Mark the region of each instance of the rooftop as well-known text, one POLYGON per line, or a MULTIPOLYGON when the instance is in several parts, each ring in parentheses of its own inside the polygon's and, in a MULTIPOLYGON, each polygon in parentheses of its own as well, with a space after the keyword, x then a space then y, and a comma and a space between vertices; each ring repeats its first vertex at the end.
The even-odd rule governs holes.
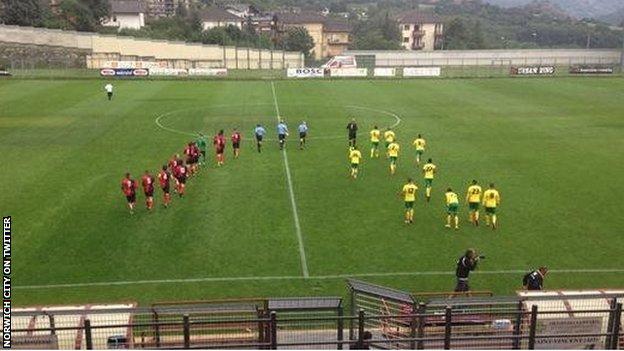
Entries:
POLYGON ((399 23, 441 23, 442 21, 441 17, 440 17, 435 14, 431 12, 422 11, 418 10, 409 11, 399 14, 396 18, 399 23))
POLYGON ((204 21, 227 22, 234 22, 241 21, 241 18, 238 17, 223 9, 216 7, 212 7, 205 10, 201 13, 201 17, 204 21))
POLYGON ((111 1, 111 12, 115 14, 127 13, 131 14, 135 14, 142 13, 146 12, 146 6, 144 2, 139 0, 118 0, 114 1, 111 1))

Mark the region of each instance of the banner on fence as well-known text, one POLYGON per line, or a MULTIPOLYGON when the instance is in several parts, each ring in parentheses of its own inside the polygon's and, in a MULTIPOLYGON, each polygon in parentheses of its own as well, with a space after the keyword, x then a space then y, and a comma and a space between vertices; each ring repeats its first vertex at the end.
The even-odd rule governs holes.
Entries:
POLYGON ((603 317, 571 317, 569 318, 548 318, 538 319, 537 324, 537 333, 538 337, 535 340, 535 349, 599 349, 604 346, 600 336, 573 336, 583 334, 598 334, 602 333, 603 317), (539 338, 539 335, 561 335, 561 337, 539 338))
POLYGON ((366 77, 368 74, 368 69, 366 68, 334 68, 330 70, 330 76, 333 77, 366 77))
POLYGON ((437 77, 441 75, 441 67, 405 67, 403 70, 403 77, 437 77))
POLYGON ((570 67, 569 73, 572 74, 613 74, 614 72, 614 68, 612 67, 598 66, 590 66, 584 65, 582 66, 574 66, 570 67))
POLYGON ((100 75, 103 76, 131 77, 144 77, 149 75, 149 69, 142 69, 120 68, 106 68, 100 70, 100 75))
POLYGON ((192 68, 188 70, 188 75, 193 76, 226 76, 228 72, 226 68, 192 68))
POLYGON ((521 75, 525 76, 530 75, 554 75, 556 70, 554 66, 528 66, 524 67, 511 67, 511 75, 521 75))
POLYGON ((287 77, 292 78, 313 78, 324 77, 324 69, 322 68, 288 68, 287 71, 287 77))
POLYGON ((11 73, 5 70, 0 70, 0 76, 11 76, 11 73))
POLYGON ((396 75, 396 69, 394 68, 381 67, 377 67, 375 68, 374 69, 374 76, 377 77, 395 77, 396 75))
POLYGON ((149 70, 149 72, 151 76, 187 76, 189 72, 185 69, 169 68, 153 68, 149 70))
POLYGON ((104 68, 126 68, 137 69, 142 68, 146 69, 161 68, 166 68, 166 62, 144 61, 120 61, 112 60, 110 61, 105 61, 103 67, 104 68))

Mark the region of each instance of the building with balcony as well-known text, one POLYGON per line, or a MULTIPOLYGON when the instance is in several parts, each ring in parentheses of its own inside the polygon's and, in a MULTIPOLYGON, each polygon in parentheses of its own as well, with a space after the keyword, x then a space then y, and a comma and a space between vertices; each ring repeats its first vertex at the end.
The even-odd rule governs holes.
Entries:
POLYGON ((117 0, 110 2, 111 6, 111 12, 110 17, 103 20, 102 25, 108 27, 115 27, 119 30, 124 29, 140 29, 145 26, 146 5, 143 1, 135 0, 117 0))
POLYGON ((241 28, 244 21, 244 19, 234 15, 227 11, 223 9, 216 7, 212 7, 202 11, 201 15, 202 27, 203 31, 216 27, 226 27, 231 25, 236 27, 241 28))
POLYGON ((397 16, 396 19, 400 28, 402 45, 406 50, 415 50, 432 51, 441 47, 442 43, 444 27, 442 19, 433 13, 416 10, 403 13, 397 16))

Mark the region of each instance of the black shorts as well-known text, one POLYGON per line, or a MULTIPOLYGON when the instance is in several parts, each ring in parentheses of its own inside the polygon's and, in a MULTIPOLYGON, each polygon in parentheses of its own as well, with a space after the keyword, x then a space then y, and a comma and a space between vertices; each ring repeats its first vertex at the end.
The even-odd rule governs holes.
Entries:
POLYGON ((195 163, 194 158, 189 156, 188 158, 187 156, 187 164, 191 164, 195 163))
POLYGON ((178 178, 179 183, 184 184, 186 183, 186 176, 183 176, 178 178))
POLYGON ((307 134, 306 132, 300 132, 299 135, 300 139, 306 138, 307 134))
POLYGON ((468 292, 470 289, 468 282, 468 280, 463 280, 457 279, 457 283, 454 291, 457 292, 468 292))
POLYGON ((136 201, 136 194, 130 194, 132 195, 127 195, 126 198, 128 203, 135 203, 136 201))
POLYGON ((234 142, 232 145, 234 149, 239 149, 240 147, 240 142, 234 142))
POLYGON ((154 190, 152 189, 148 191, 145 191, 144 193, 147 198, 148 197, 153 197, 154 190))
POLYGON ((216 150, 216 154, 219 155, 224 153, 224 148, 220 148, 216 150))
POLYGON ((286 135, 284 134, 279 134, 278 137, 279 140, 282 141, 286 139, 286 135))
POLYGON ((109 98, 113 96, 113 93, 111 92, 107 92, 107 95, 109 98))
POLYGON ((256 134, 255 136, 257 141, 260 142, 263 140, 263 136, 261 135, 256 134))
POLYGON ((164 194, 169 194, 170 192, 170 186, 168 183, 166 186, 162 187, 161 188, 164 194))
POLYGON ((193 164, 195 164, 199 162, 199 156, 192 156, 190 159, 190 163, 193 164))
POLYGON ((349 134, 349 140, 355 140, 356 138, 356 134, 349 134))

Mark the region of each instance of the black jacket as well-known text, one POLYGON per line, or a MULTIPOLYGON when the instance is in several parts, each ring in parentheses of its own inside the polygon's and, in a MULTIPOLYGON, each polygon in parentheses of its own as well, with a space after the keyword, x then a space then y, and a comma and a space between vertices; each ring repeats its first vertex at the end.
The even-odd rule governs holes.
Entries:
POLYGON ((543 282, 544 278, 540 272, 536 270, 527 274, 523 277, 523 286, 527 288, 529 290, 542 290, 543 288, 543 282))
POLYGON ((477 268, 476 267, 478 262, 477 260, 471 260, 465 255, 458 259, 457 264, 456 273, 456 277, 462 279, 466 279, 469 277, 470 271, 472 271, 477 268))

